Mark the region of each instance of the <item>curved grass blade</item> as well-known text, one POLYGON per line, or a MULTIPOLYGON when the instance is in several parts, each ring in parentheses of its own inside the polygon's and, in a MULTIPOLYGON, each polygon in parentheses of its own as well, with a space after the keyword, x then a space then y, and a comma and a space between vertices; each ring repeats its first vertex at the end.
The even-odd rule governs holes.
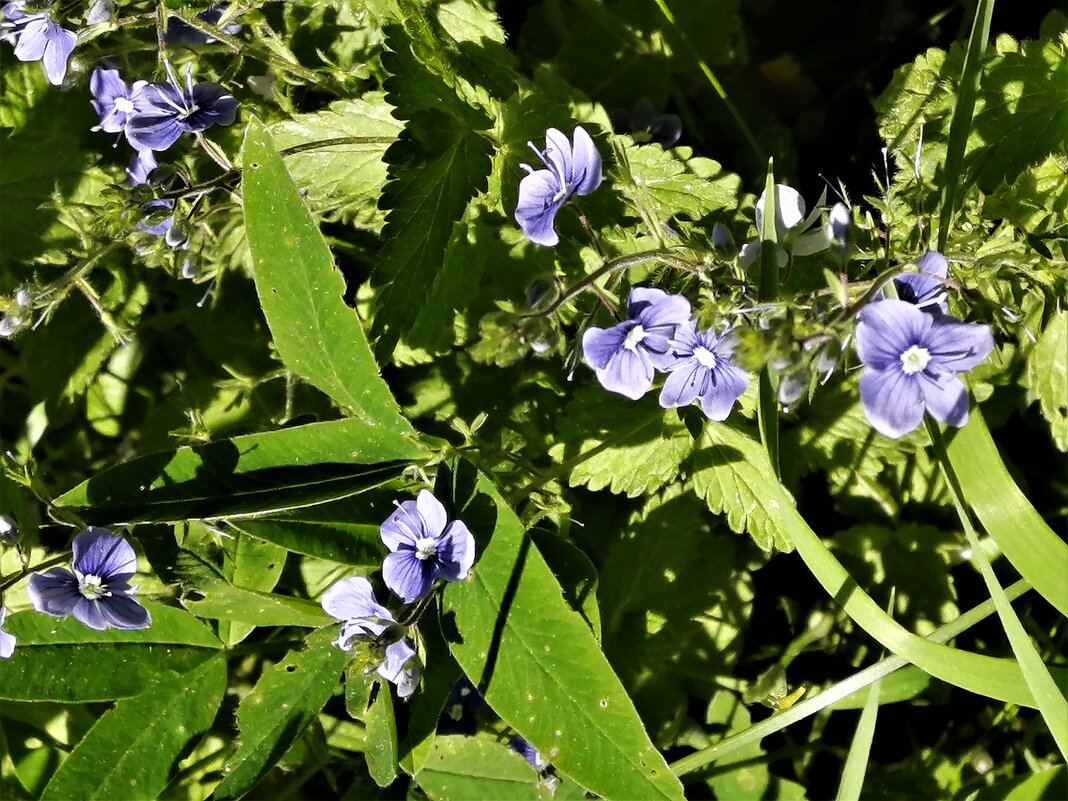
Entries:
MULTIPOLYGON (((779 290, 779 274, 776 218, 777 212, 777 199, 773 160, 769 159, 764 193, 763 230, 757 232, 761 240, 759 298, 762 303, 772 302, 777 298, 779 290)), ((779 475, 779 450, 778 407, 774 377, 770 365, 765 365, 759 374, 758 397, 758 425, 762 442, 766 450, 775 476, 779 475)))
POLYGON ((973 407, 969 423, 950 438, 947 445, 948 458, 968 505, 978 518, 984 529, 1016 569, 1040 594, 1063 614, 1068 615, 1068 547, 1045 522, 1013 480, 1000 456, 979 409, 973 407))
POLYGON ((881 680, 876 680, 870 690, 867 700, 859 718, 858 724, 845 762, 835 801, 859 801, 864 781, 878 714, 881 680))

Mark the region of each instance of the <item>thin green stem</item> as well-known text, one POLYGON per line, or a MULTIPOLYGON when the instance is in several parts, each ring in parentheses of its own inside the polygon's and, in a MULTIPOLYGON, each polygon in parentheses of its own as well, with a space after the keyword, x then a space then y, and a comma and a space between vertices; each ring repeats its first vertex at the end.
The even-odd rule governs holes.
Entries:
MULTIPOLYGON (((903 657, 891 656, 839 682, 820 693, 718 742, 674 762, 669 766, 676 776, 692 773, 799 721, 811 716, 856 693, 909 664, 903 657)), ((933 643, 944 644, 984 620, 996 611, 992 599, 978 605, 949 623, 939 628, 927 638, 933 643)), ((1020 580, 1006 589, 1005 594, 1011 600, 1019 597, 1032 588, 1026 581, 1020 580)))
POLYGON ((937 251, 945 252, 957 198, 957 191, 962 179, 963 160, 970 132, 982 69, 981 61, 989 38, 995 0, 980 0, 977 4, 972 29, 967 48, 958 91, 958 96, 950 127, 945 164, 940 212, 937 251))
POLYGON ((11 586, 32 573, 47 569, 60 564, 70 561, 70 554, 53 557, 31 567, 24 567, 15 573, 5 577, 0 578, 0 593, 4 592, 11 586))
POLYGON ((674 15, 667 5, 666 0, 655 0, 658 8, 675 31, 696 62, 699 68, 717 95, 721 100, 732 118, 759 161, 763 161, 765 157, 762 148, 749 127, 731 100, 726 91, 715 75, 694 46, 685 32, 676 22, 674 15))
MULTIPOLYGON (((767 176, 764 189, 763 230, 757 232, 761 239, 761 250, 759 260, 760 271, 758 293, 760 303, 773 303, 778 299, 779 279, 777 232, 776 222, 777 208, 773 160, 769 159, 767 176)), ((762 368, 758 381, 758 427, 761 440, 768 454, 776 478, 779 474, 778 406, 775 379, 770 364, 762 368)))

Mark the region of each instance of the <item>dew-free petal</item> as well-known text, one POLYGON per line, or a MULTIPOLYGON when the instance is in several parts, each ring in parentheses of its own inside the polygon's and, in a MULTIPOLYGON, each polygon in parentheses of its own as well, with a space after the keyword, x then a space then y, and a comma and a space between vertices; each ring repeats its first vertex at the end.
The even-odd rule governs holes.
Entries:
POLYGON ((78 600, 82 598, 78 590, 78 582, 75 576, 64 568, 53 568, 45 572, 32 575, 27 585, 27 592, 33 607, 36 611, 58 617, 62 617, 70 614, 78 600))
POLYGON ((973 368, 986 359, 993 350, 994 344, 991 328, 987 325, 963 323, 950 318, 940 317, 934 319, 925 340, 926 345, 939 366, 954 372, 963 372, 973 368))
POLYGON ((911 304, 898 300, 888 299, 869 304, 860 312, 856 329, 856 344, 858 355, 865 364, 881 369, 900 364, 900 354, 909 347, 924 338, 932 323, 930 317, 911 304))
POLYGON ((136 555, 132 547, 126 540, 98 527, 88 527, 76 536, 72 544, 74 569, 85 575, 92 575, 104 578, 121 577, 128 577, 136 573, 136 555))
POLYGON ((917 374, 917 379, 926 409, 934 419, 939 422, 957 427, 961 427, 966 424, 969 416, 969 400, 967 390, 963 382, 951 373, 930 370, 917 374))
POLYGON ((386 556, 383 562, 383 579, 389 589, 406 603, 410 603, 426 595, 431 588, 433 564, 428 560, 418 558, 413 550, 401 550, 386 556))
POLYGON ((348 577, 337 582, 325 591, 320 600, 321 605, 325 612, 332 617, 344 621, 361 618, 379 616, 384 608, 377 603, 370 583, 365 577, 348 577))
POLYGON ((445 530, 448 520, 445 508, 431 492, 424 489, 419 492, 416 501, 416 507, 423 524, 423 536, 440 537, 445 530))
POLYGON ((437 549, 437 559, 438 569, 442 577, 450 581, 457 581, 465 579, 474 563, 475 549, 475 544, 473 536, 463 521, 456 520, 451 522, 445 530, 437 549))
POLYGON ((580 125, 574 129, 573 138, 572 171, 570 179, 574 193, 583 196, 590 194, 598 188, 602 180, 602 168, 601 159, 592 138, 580 125))
POLYGON ((636 351, 624 349, 615 354, 609 361, 605 369, 597 371, 598 378, 605 389, 620 394, 633 400, 639 399, 651 388, 655 371, 649 359, 636 351))
POLYGON ((130 597, 123 595, 112 595, 114 596, 98 599, 99 609, 107 625, 113 628, 123 630, 134 630, 146 628, 151 625, 151 615, 146 609, 130 597))
POLYGON ((924 403, 918 382, 896 369, 880 370, 868 367, 862 372, 859 385, 861 398, 867 418, 874 429, 891 438, 899 438, 915 429, 921 422, 924 412, 924 403))
POLYGON ((583 354, 587 363, 595 369, 604 369, 613 355, 622 347, 627 331, 626 326, 618 325, 608 329, 592 327, 584 331, 582 339, 583 354))
POLYGON ((42 62, 46 76, 50 84, 57 86, 62 84, 66 74, 69 57, 77 43, 77 33, 64 29, 53 23, 49 23, 48 43, 44 51, 42 62))

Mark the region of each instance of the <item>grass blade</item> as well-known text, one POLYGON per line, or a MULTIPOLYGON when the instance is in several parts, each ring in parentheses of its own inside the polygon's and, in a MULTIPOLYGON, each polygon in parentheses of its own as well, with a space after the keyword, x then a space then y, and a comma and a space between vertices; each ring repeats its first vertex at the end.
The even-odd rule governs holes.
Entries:
POLYGON ((859 801, 864 781, 878 714, 880 682, 878 679, 872 686, 867 700, 859 718, 858 724, 846 759, 835 801, 859 801))
MULTIPOLYGON (((764 191, 763 230, 757 232, 761 241, 759 298, 762 303, 772 302, 778 297, 779 277, 776 218, 777 206, 773 160, 769 159, 767 177, 764 191)), ((774 380, 770 365, 765 365, 759 375, 758 400, 758 426, 762 443, 767 451, 775 475, 779 476, 778 408, 774 380)))

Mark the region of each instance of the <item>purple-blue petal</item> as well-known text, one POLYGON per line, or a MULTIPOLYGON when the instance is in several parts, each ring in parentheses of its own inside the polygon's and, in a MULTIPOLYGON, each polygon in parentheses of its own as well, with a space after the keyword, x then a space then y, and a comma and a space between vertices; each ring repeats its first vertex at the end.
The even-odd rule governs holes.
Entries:
POLYGON ((151 174, 157 167, 158 163, 153 151, 149 149, 136 151, 127 169, 128 179, 131 186, 147 185, 151 174))
POLYGON ((416 501, 410 500, 401 503, 380 527, 380 535, 383 542, 392 553, 403 547, 414 548, 416 540, 425 536, 424 523, 419 513, 416 501))
POLYGON ((749 381, 749 374, 741 369, 729 364, 722 364, 709 371, 709 380, 700 397, 702 410, 708 418, 714 421, 723 421, 728 417, 737 399, 744 393, 749 381))
POLYGON ((678 362, 676 367, 669 374, 660 393, 659 400, 660 406, 666 408, 685 406, 693 402, 697 397, 701 389, 704 369, 693 359, 678 362))
POLYGON ((78 600, 82 598, 78 588, 78 581, 72 573, 62 568, 53 568, 43 573, 35 574, 30 577, 27 587, 27 592, 33 607, 36 611, 58 617, 63 617, 71 613, 78 600))
POLYGON ((573 146, 571 170, 568 187, 570 191, 581 196, 588 195, 597 189, 602 181, 602 167, 600 155, 591 137, 581 126, 576 126, 573 135, 573 146))
POLYGON ((582 338, 583 355, 586 362, 597 371, 606 368, 611 357, 623 347, 623 343, 629 330, 635 326, 633 322, 627 321, 607 329, 592 327, 585 331, 582 338))
POLYGON ((900 300, 888 299, 869 304, 859 314, 856 329, 856 348, 863 364, 879 369, 900 368, 900 355, 910 347, 924 341, 934 319, 920 310, 915 306, 900 300))
POLYGON ((897 368, 883 370, 867 367, 862 372, 859 385, 861 398, 867 419, 874 429, 888 437, 896 439, 914 430, 922 421, 925 405, 918 381, 897 368))
POLYGON ((98 576, 106 582, 110 579, 127 579, 136 572, 136 555, 132 547, 124 538, 114 535, 106 529, 90 526, 77 535, 72 543, 73 559, 72 564, 74 569, 84 575, 98 576))
POLYGON ((151 625, 151 617, 149 612, 132 598, 124 594, 115 594, 98 599, 99 609, 107 625, 113 628, 123 630, 133 630, 146 628, 151 625))
POLYGON ((432 566, 429 561, 419 559, 413 550, 402 550, 388 555, 383 562, 383 579, 389 589, 406 603, 410 603, 423 597, 430 591, 432 583, 432 566))
POLYGON ((416 651, 407 640, 401 640, 386 647, 383 660, 377 669, 377 673, 384 679, 398 686, 398 694, 402 697, 407 697, 414 689, 414 685, 417 681, 417 672, 405 669, 416 655, 416 651), (406 673, 412 673, 406 682, 406 673))
POLYGON ((520 183, 515 218, 524 234, 530 241, 543 246, 552 247, 558 244, 559 238, 554 228, 555 217, 563 203, 562 199, 555 199, 561 188, 558 181, 550 170, 537 170, 524 177, 520 183))
POLYGON ((159 151, 164 151, 173 145, 184 132, 184 128, 173 115, 154 111, 135 114, 128 118, 126 129, 126 136, 131 145, 137 150, 148 149, 159 151))
POLYGON ((931 354, 932 360, 938 367, 954 372, 962 372, 972 369, 988 357, 994 346, 992 331, 988 325, 964 323, 948 317, 933 318, 931 327, 923 343, 931 354))
POLYGON ((440 576, 450 581, 457 581, 465 579, 474 563, 475 551, 475 544, 473 536, 463 521, 455 520, 448 525, 438 545, 436 553, 436 567, 440 576))
POLYGON ((939 422, 961 428, 967 423, 969 416, 969 400, 967 390, 963 382, 953 374, 939 371, 926 370, 917 374, 918 383, 928 413, 939 422))
POLYGON ((0 629, 0 658, 6 659, 12 656, 16 643, 16 638, 9 633, 0 629))
POLYGON ((448 521, 446 510, 439 500, 429 491, 424 489, 419 492, 416 501, 416 507, 423 524, 423 536, 437 538, 444 532, 448 521))
POLYGON ((79 622, 89 628, 96 630, 104 630, 108 628, 108 622, 101 608, 100 601, 79 597, 74 606, 71 612, 72 616, 79 622))
POLYGON ((387 609, 376 601, 370 582, 365 577, 348 577, 335 583, 323 593, 320 602, 325 612, 336 619, 346 621, 367 618, 379 618, 392 623, 394 619, 387 609))
POLYGON ((47 44, 44 51, 42 62, 46 76, 50 84, 57 86, 62 84, 66 74, 69 57, 77 43, 77 34, 50 22, 47 37, 47 44))
POLYGON ((559 179, 561 183, 571 189, 570 183, 572 178, 572 146, 566 135, 561 131, 555 128, 549 128, 546 132, 544 157, 551 169, 559 179))
POLYGON ((653 386, 654 368, 648 357, 643 353, 623 348, 612 356, 604 369, 596 371, 598 379, 605 389, 635 400, 640 398, 653 386))

